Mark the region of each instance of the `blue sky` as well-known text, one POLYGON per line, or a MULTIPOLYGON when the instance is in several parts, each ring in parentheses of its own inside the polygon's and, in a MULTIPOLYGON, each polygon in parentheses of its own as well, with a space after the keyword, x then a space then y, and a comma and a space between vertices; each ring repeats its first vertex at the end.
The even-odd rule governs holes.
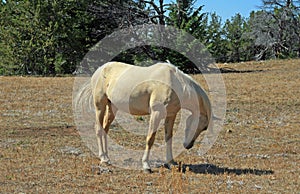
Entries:
POLYGON ((240 13, 243 17, 247 17, 246 18, 250 16, 250 12, 254 10, 258 10, 259 8, 258 7, 262 5, 262 1, 260 0, 197 0, 196 5, 197 6, 204 5, 205 7, 203 8, 204 12, 216 12, 217 14, 218 15, 222 17, 222 21, 225 22, 226 19, 229 19, 237 13, 240 13))

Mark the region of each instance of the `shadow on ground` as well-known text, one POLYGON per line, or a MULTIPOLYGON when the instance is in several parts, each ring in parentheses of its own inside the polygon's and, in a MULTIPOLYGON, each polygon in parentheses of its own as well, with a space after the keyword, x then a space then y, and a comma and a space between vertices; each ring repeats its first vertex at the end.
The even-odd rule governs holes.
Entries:
POLYGON ((218 73, 216 74, 223 73, 221 74, 231 73, 235 73, 239 74, 244 73, 254 73, 263 72, 267 70, 260 70, 262 69, 254 70, 240 70, 228 67, 222 67, 220 68, 210 68, 202 69, 198 71, 194 71, 188 72, 190 71, 184 71, 185 73, 192 74, 213 74, 218 73))
POLYGON ((239 169, 223 167, 219 167, 215 165, 211 164, 199 164, 193 165, 195 164, 191 164, 187 165, 183 165, 182 167, 183 172, 187 172, 187 168, 190 172, 193 172, 197 174, 212 174, 216 175, 221 174, 233 174, 240 175, 244 174, 263 175, 267 175, 274 174, 274 171, 270 170, 251 169, 239 169))

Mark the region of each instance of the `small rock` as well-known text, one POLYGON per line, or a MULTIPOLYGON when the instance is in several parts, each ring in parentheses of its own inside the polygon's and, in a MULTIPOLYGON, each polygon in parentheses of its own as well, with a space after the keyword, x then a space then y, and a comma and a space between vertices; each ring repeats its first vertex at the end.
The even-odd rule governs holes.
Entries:
POLYGON ((98 165, 99 166, 92 166, 91 168, 92 172, 96 172, 97 175, 106 174, 110 173, 113 171, 108 168, 98 165))
POLYGON ((274 154, 275 157, 288 157, 288 154, 284 153, 279 153, 281 154, 274 154))
POLYGON ((225 132, 230 133, 234 132, 230 129, 229 129, 225 132))
POLYGON ((56 162, 57 161, 53 158, 50 158, 49 161, 51 164, 56 162))
POLYGON ((255 188, 260 190, 260 189, 264 188, 262 186, 258 185, 255 184, 254 186, 255 188))
POLYGON ((237 182, 240 186, 244 185, 244 182, 242 181, 237 181, 237 182))
POLYGON ((229 189, 233 187, 233 181, 229 180, 227 180, 226 184, 227 182, 227 188, 229 189))
POLYGON ((61 147, 60 152, 64 154, 68 154, 78 156, 82 154, 82 152, 79 148, 75 148, 70 146, 66 146, 62 148, 61 147))
POLYGON ((267 154, 256 154, 256 158, 259 159, 268 159, 271 157, 267 154))

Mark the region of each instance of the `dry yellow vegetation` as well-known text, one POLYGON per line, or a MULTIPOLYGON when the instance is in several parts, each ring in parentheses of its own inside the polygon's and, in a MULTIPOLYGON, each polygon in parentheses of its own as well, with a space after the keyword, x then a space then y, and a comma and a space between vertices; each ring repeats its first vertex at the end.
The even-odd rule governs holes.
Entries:
MULTIPOLYGON (((72 92, 74 78, 8 77, 0 77, 0 193, 90 193, 94 192, 103 193, 232 193, 300 193, 300 187, 300 113, 300 60, 280 60, 278 61, 253 62, 234 64, 218 64, 224 71, 223 77, 227 91, 227 108, 224 129, 219 135, 217 142, 204 156, 198 156, 195 148, 181 154, 176 160, 182 162, 181 169, 175 168, 171 170, 163 168, 154 168, 154 174, 145 174, 141 171, 121 169, 113 166, 98 168, 99 162, 96 156, 89 151, 81 140, 73 121, 72 104, 72 92)), ((199 82, 205 84, 201 75, 192 76, 199 82)), ((123 138, 130 143, 130 138, 123 138)), ((144 143, 142 137, 140 145, 144 143)))

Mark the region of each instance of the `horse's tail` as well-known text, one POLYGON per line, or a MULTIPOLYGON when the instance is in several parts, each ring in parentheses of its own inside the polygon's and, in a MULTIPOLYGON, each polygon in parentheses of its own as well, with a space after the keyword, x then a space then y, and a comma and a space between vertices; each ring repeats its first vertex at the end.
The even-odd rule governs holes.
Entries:
POLYGON ((91 81, 89 78, 85 83, 81 84, 80 88, 77 91, 74 95, 73 98, 73 106, 76 118, 80 117, 82 119, 88 119, 95 118, 91 116, 94 115, 93 97, 92 90, 91 81))

